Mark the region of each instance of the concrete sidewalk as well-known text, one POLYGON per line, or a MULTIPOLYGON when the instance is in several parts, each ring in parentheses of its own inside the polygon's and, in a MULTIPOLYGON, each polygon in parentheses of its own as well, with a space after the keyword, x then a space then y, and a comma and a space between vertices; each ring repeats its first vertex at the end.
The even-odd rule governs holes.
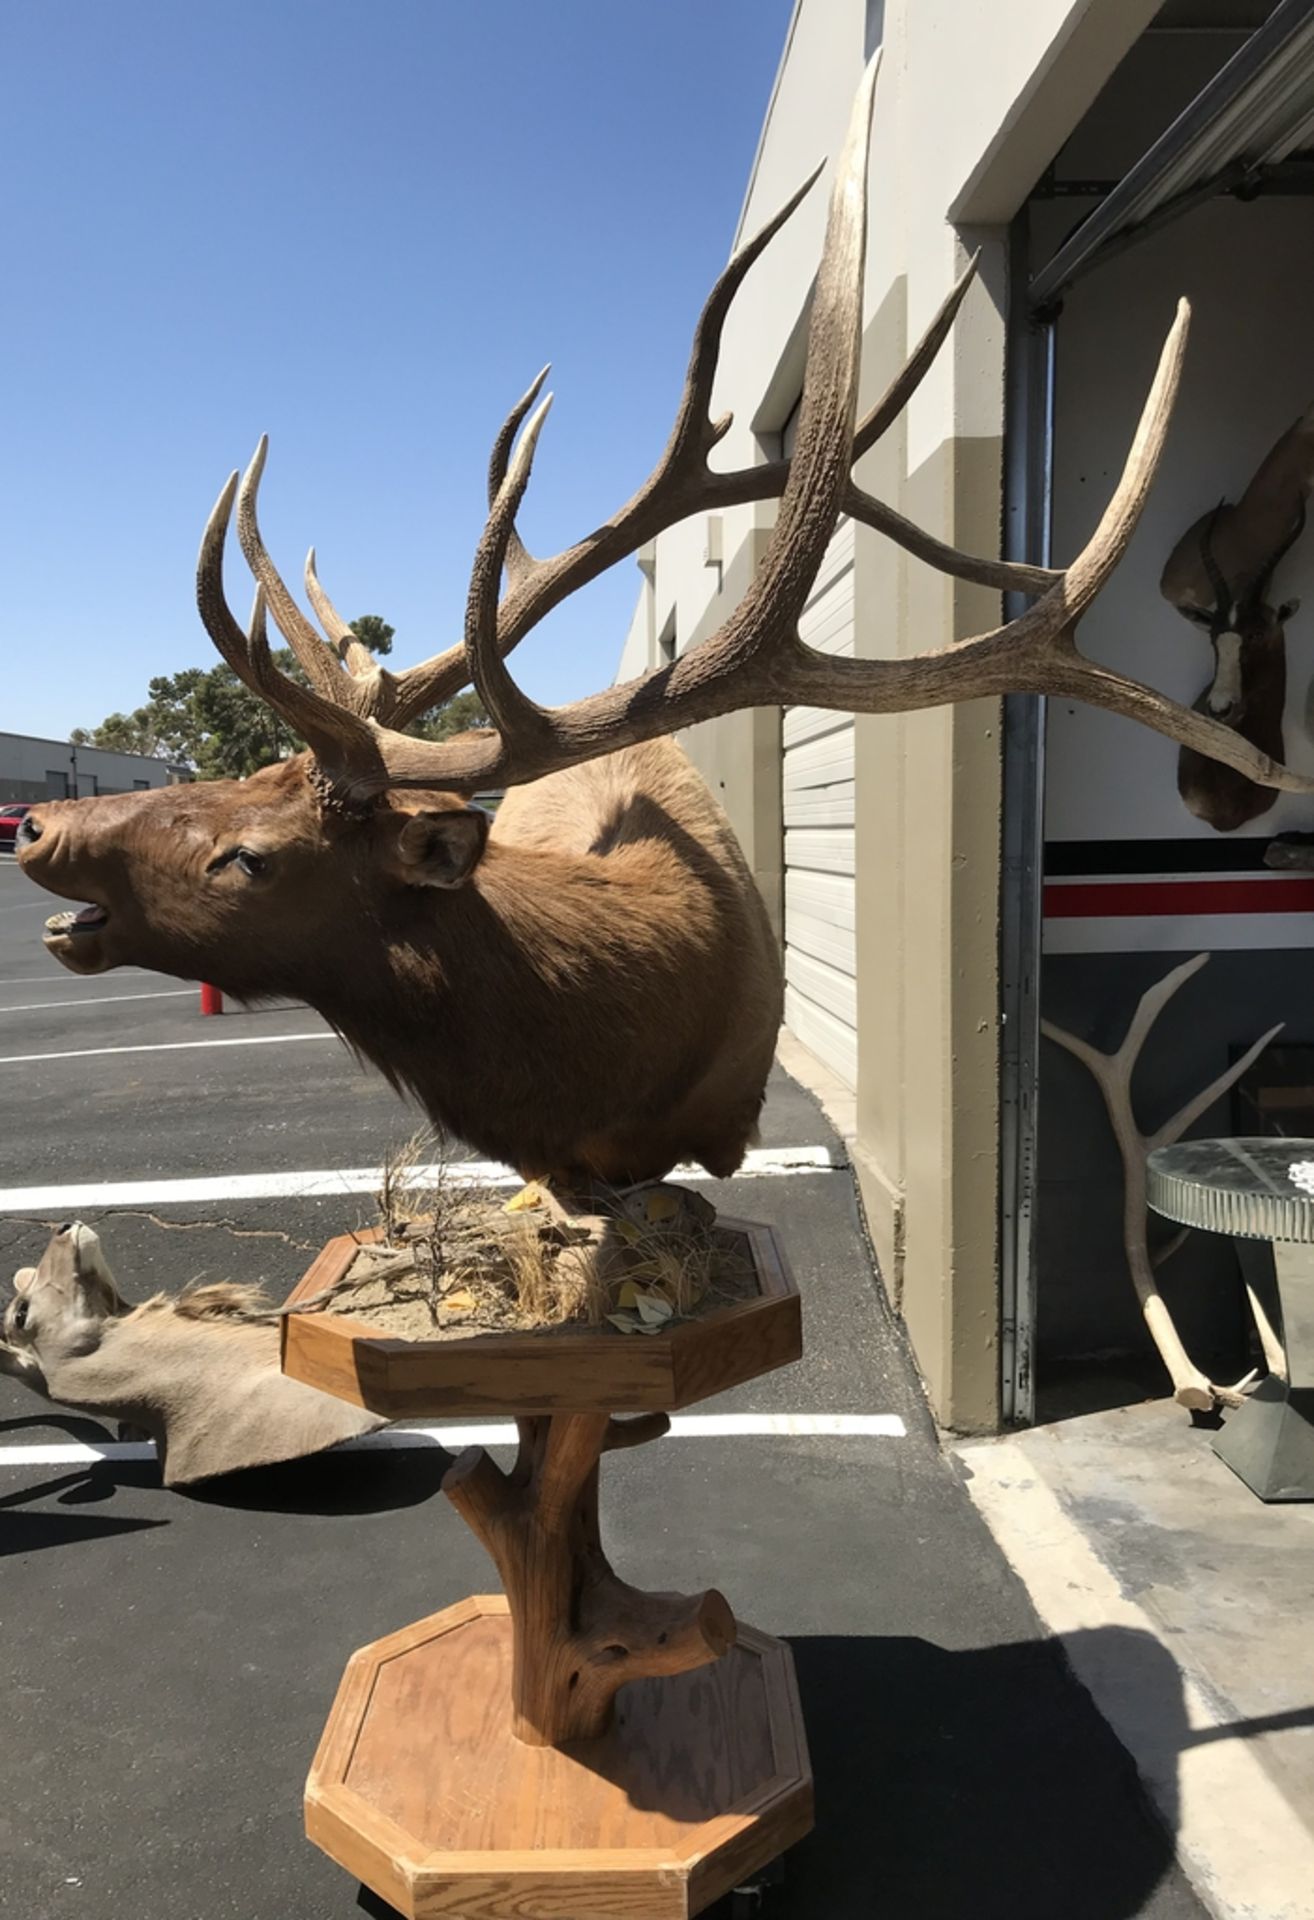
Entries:
POLYGON ((1162 1816, 1176 1833, 1179 1859, 1211 1912, 1225 1920, 1314 1920, 1314 1637, 1309 1618, 1314 1579, 1314 1505, 1265 1505, 1212 1453, 1210 1432, 1168 1399, 1081 1416, 996 1441, 963 1443, 953 1448, 976 1506, 1099 1709, 1127 1748, 1162 1816))

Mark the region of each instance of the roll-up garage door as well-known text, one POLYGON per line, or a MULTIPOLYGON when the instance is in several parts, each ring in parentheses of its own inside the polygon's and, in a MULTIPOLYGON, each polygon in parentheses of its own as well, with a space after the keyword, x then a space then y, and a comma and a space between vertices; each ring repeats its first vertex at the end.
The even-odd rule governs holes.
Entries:
MULTIPOLYGON (((857 1078, 855 915, 854 734, 853 715, 797 706, 785 709, 783 724, 783 818, 784 822, 786 1026, 852 1088, 857 1078)), ((804 642, 824 652, 853 655, 853 526, 842 521, 829 547, 799 629, 804 642)))

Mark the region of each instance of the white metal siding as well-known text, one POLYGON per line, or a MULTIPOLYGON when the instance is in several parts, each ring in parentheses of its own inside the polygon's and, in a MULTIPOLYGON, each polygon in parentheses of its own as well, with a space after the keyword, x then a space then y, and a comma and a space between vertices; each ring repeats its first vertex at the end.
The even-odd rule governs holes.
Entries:
MULTIPOLYGON (((851 1087, 857 1082, 855 911, 854 754, 853 715, 792 706, 783 718, 783 816, 784 820, 786 1025, 851 1087)), ((833 538, 800 625, 800 636, 810 645, 832 654, 853 654, 853 527, 844 521, 833 538)))

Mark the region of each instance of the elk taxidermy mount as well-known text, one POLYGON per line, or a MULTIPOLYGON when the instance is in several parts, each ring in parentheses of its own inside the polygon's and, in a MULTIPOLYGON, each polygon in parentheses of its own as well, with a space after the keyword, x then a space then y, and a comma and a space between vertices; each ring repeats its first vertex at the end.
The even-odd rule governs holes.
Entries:
POLYGON ((34 806, 18 835, 26 875, 65 900, 92 903, 49 920, 45 941, 54 958, 81 975, 130 964, 209 982, 237 998, 302 997, 448 1131, 531 1178, 659 1179, 683 1159, 732 1175, 754 1133, 782 1010, 781 960, 762 904, 726 817, 669 734, 738 709, 799 704, 846 711, 896 712, 1021 691, 1080 699, 1139 721, 1263 784, 1312 793, 1314 788, 1236 730, 1080 655, 1074 633, 1132 539, 1161 455, 1182 370, 1189 318, 1184 302, 1168 335, 1123 473, 1088 544, 1062 571, 975 557, 938 541, 857 485, 853 467, 901 415, 945 340, 975 273, 971 262, 879 402, 858 416, 873 64, 859 91, 834 178, 824 247, 813 293, 798 431, 792 457, 725 471, 709 464, 731 421, 709 411, 726 313, 751 268, 818 178, 816 173, 726 267, 702 309, 670 440, 647 481, 607 522, 555 556, 532 556, 515 525, 550 401, 537 378, 496 435, 488 471, 489 514, 473 560, 461 644, 396 675, 376 663, 332 605, 309 558, 305 590, 324 632, 305 616, 266 551, 256 513, 266 447, 224 487, 201 542, 197 602, 222 658, 305 741, 307 750, 250 778, 34 806), (556 709, 534 704, 513 680, 506 656, 547 614, 599 574, 687 517, 778 499, 775 523, 752 585, 721 626, 669 664, 556 709), (944 648, 888 659, 835 657, 804 645, 797 628, 840 514, 889 537, 940 572, 1033 600, 1019 618, 944 648), (434 743, 404 727, 473 681, 492 726, 434 743), (224 547, 235 502, 239 544, 258 586, 247 627, 230 611, 223 580, 224 547), (305 687, 277 671, 266 641, 266 606, 304 669, 305 687), (490 789, 509 790, 493 824, 466 797, 490 789))
MULTIPOLYGON (((1196 703, 1196 710, 1214 717, 1276 761, 1284 759, 1283 717, 1286 694, 1286 623, 1300 607, 1298 599, 1272 605, 1268 595, 1276 568, 1303 532, 1314 473, 1314 411, 1312 407, 1273 445, 1237 504, 1222 502, 1194 523, 1176 544, 1159 582, 1164 596, 1186 619, 1207 634, 1214 656, 1214 673, 1196 703)), ((1270 810, 1277 792, 1185 744, 1178 757, 1178 790, 1189 811, 1219 832, 1232 832, 1270 810)))

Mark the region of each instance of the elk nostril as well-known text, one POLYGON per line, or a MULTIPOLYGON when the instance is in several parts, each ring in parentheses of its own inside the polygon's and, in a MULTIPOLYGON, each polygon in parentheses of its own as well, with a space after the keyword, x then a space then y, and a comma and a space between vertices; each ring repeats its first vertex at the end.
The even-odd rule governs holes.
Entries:
POLYGON ((33 844, 40 839, 42 830, 41 825, 30 815, 26 815, 20 823, 16 835, 16 842, 19 847, 25 847, 33 844))

